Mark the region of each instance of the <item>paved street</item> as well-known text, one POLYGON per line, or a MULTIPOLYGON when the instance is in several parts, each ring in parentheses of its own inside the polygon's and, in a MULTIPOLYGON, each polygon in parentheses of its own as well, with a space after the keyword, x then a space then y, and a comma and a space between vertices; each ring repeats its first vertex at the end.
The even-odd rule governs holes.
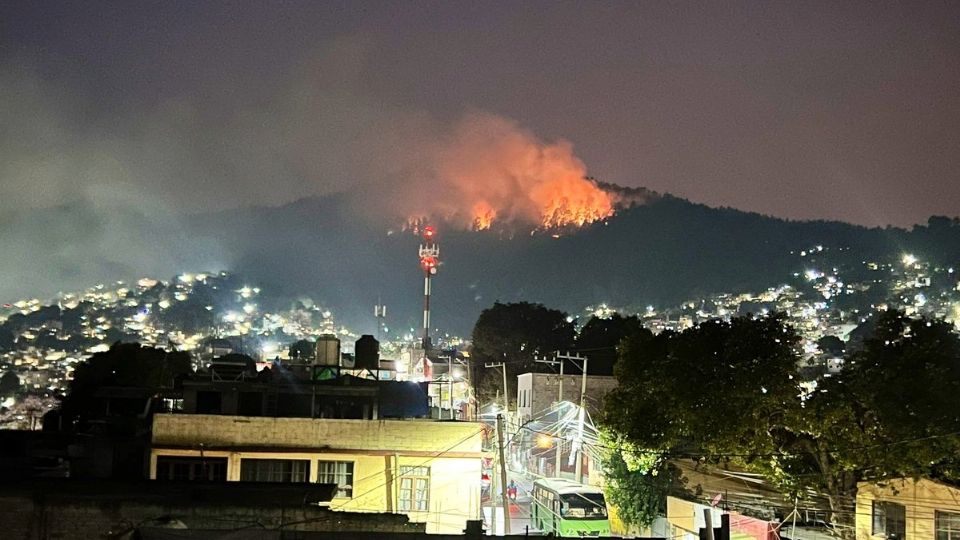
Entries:
MULTIPOLYGON (((524 473, 517 471, 508 471, 508 481, 513 480, 517 486, 517 499, 511 502, 509 514, 510 518, 511 534, 523 534, 540 535, 539 531, 531 523, 530 516, 532 500, 531 496, 533 480, 526 477, 524 473)), ((500 495, 491 493, 491 498, 483 501, 483 510, 484 524, 488 535, 501 535, 504 527, 502 509, 499 505, 500 495)))

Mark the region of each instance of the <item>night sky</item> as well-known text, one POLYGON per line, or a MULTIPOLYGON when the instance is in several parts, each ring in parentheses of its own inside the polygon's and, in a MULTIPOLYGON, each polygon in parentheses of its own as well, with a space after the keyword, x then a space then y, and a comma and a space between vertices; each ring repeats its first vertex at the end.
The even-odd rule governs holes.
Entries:
MULTIPOLYGON (((0 10, 0 53, 4 117, 33 109, 72 137, 137 144, 117 150, 134 161, 165 162, 167 186, 149 186, 161 191, 199 182, 211 184, 190 194, 203 200, 226 188, 233 192, 218 204, 243 204, 264 199, 255 176, 310 176, 329 131, 355 130, 353 123, 408 115, 426 122, 450 122, 466 112, 479 110, 511 118, 546 140, 568 139, 593 176, 626 185, 645 186, 713 205, 725 205, 791 218, 830 218, 872 225, 910 225, 932 214, 956 215, 960 202, 960 4, 949 2, 878 3, 874 2, 635 3, 477 2, 453 3, 259 2, 6 2, 0 10), (296 98, 324 101, 303 106, 346 109, 318 125, 313 144, 282 156, 261 156, 255 174, 224 171, 230 153, 264 138, 302 140, 304 133, 287 133, 296 98), (181 139, 182 148, 137 148, 154 144, 180 146, 169 139, 181 139), (241 132, 247 122, 258 126, 261 133, 241 132), (274 114, 286 116, 280 124, 269 125, 274 114)), ((339 164, 320 167, 340 177, 288 178, 266 200, 348 188, 364 157, 339 148, 339 164)), ((30 139, 2 147, 4 160, 18 160, 30 139)), ((68 193, 32 193, 26 201, 41 204, 72 195, 68 193)), ((24 183, 8 165, 2 169, 4 189, 24 183)), ((37 174, 30 181, 56 186, 64 182, 37 174)), ((334 145, 366 144, 334 135, 334 145)), ((133 183, 161 181, 154 178, 123 179, 133 183)), ((111 142, 101 142, 99 152, 110 153, 111 142)), ((6 128, 3 138, 23 136, 6 128)))
MULTIPOLYGON (((733 207, 793 219, 833 219, 868 225, 911 226, 934 214, 957 216, 960 198, 960 2, 790 2, 382 2, 21 2, 0 4, 0 219, 19 224, 32 209, 71 204, 79 212, 123 208, 133 215, 110 217, 121 224, 255 204, 282 204, 309 195, 348 191, 371 200, 403 192, 420 157, 435 151, 469 117, 487 117, 547 144, 567 140, 592 177, 628 186, 642 186, 712 205, 733 207)), ((14 227, 0 237, 0 248, 16 257, 36 256, 22 246, 42 241, 14 227)), ((99 227, 111 246, 136 237, 109 222, 99 227)))

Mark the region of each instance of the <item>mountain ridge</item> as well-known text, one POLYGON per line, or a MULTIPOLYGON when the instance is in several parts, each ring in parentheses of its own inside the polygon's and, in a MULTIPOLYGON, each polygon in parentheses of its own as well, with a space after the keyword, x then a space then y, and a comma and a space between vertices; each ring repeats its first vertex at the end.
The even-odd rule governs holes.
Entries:
MULTIPOLYGON (((621 208, 613 217, 555 237, 547 231, 531 234, 459 230, 438 225, 442 265, 433 285, 433 319, 442 330, 467 334, 480 311, 496 301, 531 301, 577 313, 587 306, 602 303, 626 307, 675 304, 707 293, 765 289, 782 283, 797 267, 799 250, 822 244, 847 250, 850 260, 888 255, 908 244, 921 252, 927 225, 911 229, 873 228, 835 221, 795 221, 729 208, 715 208, 667 194, 657 194, 643 203, 621 208)), ((422 276, 416 261, 418 240, 412 233, 355 215, 355 203, 345 195, 304 199, 279 207, 247 209, 230 247, 238 256, 231 268, 282 294, 308 294, 343 314, 352 324, 373 329, 372 307, 378 297, 391 308, 390 326, 417 329, 422 301, 422 276), (369 316, 356 308, 370 305, 369 316), (284 261, 278 265, 264 264, 265 260, 284 261)), ((960 242, 939 238, 928 250, 955 261, 960 242)), ((218 228, 215 218, 204 225, 212 231, 218 228)), ((957 233, 956 220, 946 222, 957 233)))

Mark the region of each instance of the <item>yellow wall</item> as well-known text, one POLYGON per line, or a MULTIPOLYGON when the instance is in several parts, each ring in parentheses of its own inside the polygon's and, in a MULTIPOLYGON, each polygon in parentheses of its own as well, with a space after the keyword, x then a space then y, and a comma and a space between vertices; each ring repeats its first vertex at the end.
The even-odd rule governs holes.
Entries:
POLYGON ((935 536, 935 510, 960 513, 960 489, 929 480, 898 479, 879 483, 859 483, 856 504, 856 540, 879 540, 882 536, 872 536, 872 502, 876 500, 894 502, 905 506, 905 524, 906 540, 933 540, 935 536))
POLYGON ((397 508, 398 482, 394 480, 400 466, 429 466, 430 470, 429 512, 416 512, 408 514, 412 521, 426 523, 428 533, 462 533, 467 519, 477 519, 480 513, 481 437, 479 424, 452 422, 238 417, 209 415, 155 415, 151 459, 151 478, 156 478, 157 456, 200 456, 199 444, 204 446, 203 455, 207 457, 224 457, 228 459, 227 480, 240 480, 240 464, 243 459, 307 459, 311 461, 310 481, 315 482, 317 478, 316 460, 350 461, 354 463, 353 497, 333 499, 330 506, 334 509, 355 511, 390 512, 397 508))

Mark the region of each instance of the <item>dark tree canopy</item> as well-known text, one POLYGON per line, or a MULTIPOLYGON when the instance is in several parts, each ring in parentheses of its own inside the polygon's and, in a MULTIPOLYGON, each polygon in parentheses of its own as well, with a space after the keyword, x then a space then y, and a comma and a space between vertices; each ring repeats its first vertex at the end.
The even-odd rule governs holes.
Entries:
POLYGON ((608 495, 626 521, 645 526, 658 514, 667 494, 682 487, 682 480, 666 457, 691 455, 714 460, 726 460, 737 454, 768 453, 774 449, 768 432, 784 422, 785 411, 799 406, 796 346, 799 338, 777 315, 759 318, 737 317, 728 322, 713 320, 681 332, 664 332, 655 336, 638 332, 622 343, 616 370, 619 386, 606 397, 601 423, 611 443, 604 461, 610 485, 608 495))
POLYGON ((81 418, 89 411, 98 388, 110 386, 158 389, 164 386, 172 386, 176 377, 192 371, 190 354, 183 352, 170 352, 160 349, 142 346, 137 343, 115 343, 108 351, 96 353, 77 366, 66 397, 63 403, 62 410, 67 419, 81 418))
POLYGON ((20 380, 16 373, 12 370, 7 370, 0 379, 0 397, 7 397, 12 395, 19 391, 20 387, 20 380))
POLYGON ((716 320, 707 322, 682 332, 664 332, 654 337, 640 336, 628 339, 621 350, 621 358, 617 366, 618 387, 607 396, 602 423, 646 449, 699 452, 720 455, 734 453, 770 451, 768 429, 783 422, 783 411, 798 405, 799 386, 796 371, 797 358, 795 350, 799 338, 777 315, 759 318, 738 317, 727 322, 716 320))
POLYGON ((845 351, 845 346, 843 342, 839 337, 830 335, 820 338, 817 342, 818 348, 822 353, 838 357, 843 355, 845 351))
MULTIPOLYGON (((812 489, 828 498, 835 523, 850 523, 847 511, 855 496, 858 481, 920 475, 960 480, 960 338, 952 325, 941 320, 907 317, 900 311, 883 312, 861 326, 858 348, 847 347, 843 371, 819 381, 815 391, 802 397, 797 381, 797 337, 778 317, 736 318, 728 322, 713 321, 679 333, 666 332, 652 338, 635 337, 625 341, 617 367, 619 387, 607 396, 602 422, 616 450, 609 460, 617 486, 635 486, 637 493, 611 492, 615 503, 634 506, 623 514, 648 518, 650 490, 657 486, 652 477, 635 476, 645 471, 616 467, 618 456, 647 456, 647 472, 666 466, 662 459, 652 460, 648 456, 696 456, 704 459, 735 462, 762 474, 787 492, 801 496, 812 489)), ((822 347, 836 351, 838 344, 827 342, 822 347)))
POLYGON ((302 339, 292 343, 289 347, 289 357, 293 359, 308 360, 315 358, 316 344, 312 341, 306 339, 302 339))
POLYGON ((851 504, 859 480, 911 476, 927 476, 960 479, 960 440, 956 435, 960 430, 960 339, 949 323, 925 318, 910 319, 897 310, 879 313, 865 325, 860 346, 852 351, 848 348, 844 368, 837 376, 820 381, 818 388, 807 400, 802 411, 796 411, 783 430, 773 433, 778 447, 784 454, 778 466, 795 490, 811 488, 825 494, 835 510, 851 504))
POLYGON ((650 331, 644 328, 641 320, 636 315, 625 317, 615 313, 612 317, 607 318, 593 317, 581 328, 576 341, 576 352, 589 357, 589 374, 612 375, 618 355, 618 348, 623 340, 628 337, 637 336, 651 337, 650 331))
POLYGON ((482 400, 488 400, 504 389, 500 370, 484 368, 486 362, 505 362, 507 371, 508 397, 515 400, 517 375, 537 369, 533 357, 548 355, 558 350, 568 350, 574 347, 575 331, 573 323, 568 321, 566 313, 546 308, 542 305, 523 302, 505 304, 497 303, 482 312, 473 330, 471 351, 473 376, 478 396, 482 400))

